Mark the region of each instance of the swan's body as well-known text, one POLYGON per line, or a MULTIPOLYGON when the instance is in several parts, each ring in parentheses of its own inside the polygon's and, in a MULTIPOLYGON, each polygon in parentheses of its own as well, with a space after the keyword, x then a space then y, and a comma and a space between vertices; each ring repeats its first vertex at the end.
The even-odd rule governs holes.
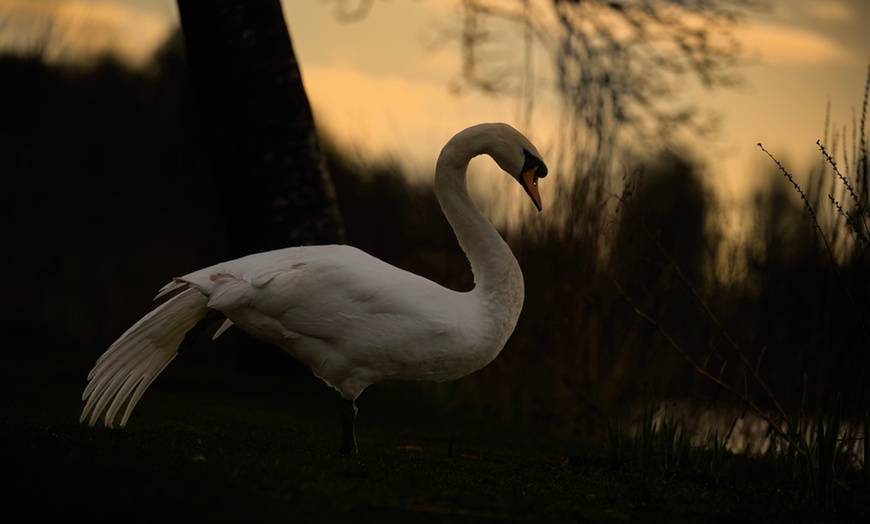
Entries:
POLYGON ((356 398, 370 384, 389 379, 440 381, 454 380, 480 369, 496 357, 513 331, 522 308, 524 293, 522 273, 509 247, 473 203, 466 188, 465 174, 470 158, 486 153, 521 183, 540 210, 537 179, 546 175, 546 168, 534 146, 516 130, 504 124, 483 124, 461 131, 444 146, 436 167, 435 188, 440 204, 470 262, 476 284, 470 292, 456 292, 410 272, 396 268, 353 247, 340 245, 295 247, 256 254, 221 263, 173 279, 157 296, 178 292, 130 328, 101 356, 91 373, 83 397, 87 402, 80 419, 94 425, 101 417, 109 428, 120 413, 123 427, 142 394, 161 371, 174 359, 188 332, 194 335, 216 311, 227 318, 215 337, 232 324, 261 339, 277 345, 302 362, 343 396, 343 452, 356 452, 353 425, 356 398))

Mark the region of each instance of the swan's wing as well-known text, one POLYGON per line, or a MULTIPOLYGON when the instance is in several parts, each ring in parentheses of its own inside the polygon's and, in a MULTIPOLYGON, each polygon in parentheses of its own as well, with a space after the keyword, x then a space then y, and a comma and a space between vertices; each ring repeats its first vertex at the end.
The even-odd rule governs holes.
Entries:
POLYGON ((360 325, 380 322, 405 329, 416 319, 437 325, 441 316, 455 314, 456 310, 450 306, 458 294, 422 277, 395 267, 351 246, 310 246, 284 249, 252 255, 203 269, 175 280, 183 285, 191 285, 209 297, 208 307, 225 312, 242 329, 264 327, 245 325, 245 321, 279 322, 286 338, 294 333, 319 338, 335 337, 338 327, 354 321, 357 333, 366 329, 360 325))
POLYGON ((89 382, 82 396, 86 404, 79 421, 87 420, 92 427, 102 416, 107 427, 112 427, 116 420, 116 416, 120 415, 120 426, 124 426, 137 403, 145 391, 166 366, 177 356, 177 349, 186 334, 205 314, 207 310, 205 297, 194 289, 188 289, 165 302, 146 315, 125 332, 99 359, 88 375, 89 382))
POLYGON ((487 364, 502 346, 502 327, 485 320, 478 295, 453 291, 424 278, 390 265, 357 249, 346 246, 310 246, 257 254, 213 266, 176 279, 208 296, 208 307, 222 311, 232 323, 255 337, 279 346, 310 367, 315 374, 349 398, 355 398, 368 384, 387 379, 426 380, 443 381, 461 377, 487 364))
POLYGON ((215 281, 221 274, 230 275, 255 285, 259 285, 267 281, 272 273, 292 266, 295 260, 302 252, 302 248, 289 248, 278 250, 253 254, 233 260, 215 264, 176 278, 161 288, 156 296, 155 300, 163 297, 177 290, 192 285, 209 297, 213 292, 213 286, 208 282, 215 281))

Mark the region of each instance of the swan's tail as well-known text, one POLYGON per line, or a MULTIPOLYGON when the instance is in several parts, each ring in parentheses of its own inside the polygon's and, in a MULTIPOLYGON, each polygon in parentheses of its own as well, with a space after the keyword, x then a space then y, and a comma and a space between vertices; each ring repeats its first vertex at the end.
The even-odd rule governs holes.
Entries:
POLYGON ((146 315, 129 329, 100 357, 88 376, 89 382, 82 396, 86 404, 80 417, 80 422, 87 420, 91 427, 103 416, 105 427, 113 427, 122 407, 123 413, 119 425, 124 427, 132 411, 145 391, 166 366, 178 355, 178 348, 186 333, 198 323, 208 312, 207 297, 195 289, 189 288, 176 295, 146 315))

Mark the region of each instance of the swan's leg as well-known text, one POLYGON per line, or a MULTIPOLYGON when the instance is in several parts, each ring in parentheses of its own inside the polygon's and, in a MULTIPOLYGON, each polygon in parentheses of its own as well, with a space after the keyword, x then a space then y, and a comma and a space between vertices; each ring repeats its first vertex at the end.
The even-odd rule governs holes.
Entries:
POLYGON ((341 439, 340 454, 351 455, 358 454, 358 450, 354 432, 354 423, 357 411, 354 400, 342 399, 340 408, 341 414, 342 435, 341 439))

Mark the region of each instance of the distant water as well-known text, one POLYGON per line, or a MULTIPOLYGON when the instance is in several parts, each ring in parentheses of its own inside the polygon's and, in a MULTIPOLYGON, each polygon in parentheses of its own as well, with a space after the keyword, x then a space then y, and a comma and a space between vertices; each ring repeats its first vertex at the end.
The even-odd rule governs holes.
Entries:
MULTIPOLYGON (((746 452, 757 454, 767 453, 773 443, 780 450, 788 444, 771 428, 771 424, 760 415, 751 410, 729 409, 718 407, 699 407, 695 404, 670 402, 659 407, 654 417, 656 427, 661 427, 662 421, 668 417, 681 418, 691 436, 691 440, 694 445, 703 447, 712 445, 714 433, 720 442, 726 438, 725 448, 735 454, 746 452)), ((863 467, 864 461, 863 435, 866 430, 863 424, 841 421, 840 436, 842 450, 852 456, 858 468, 863 467)), ((816 429, 816 420, 813 416, 802 430, 806 442, 813 442, 816 429)), ((785 431, 785 423, 778 426, 785 431)), ((771 422, 778 422, 775 417, 771 417, 771 422)))

